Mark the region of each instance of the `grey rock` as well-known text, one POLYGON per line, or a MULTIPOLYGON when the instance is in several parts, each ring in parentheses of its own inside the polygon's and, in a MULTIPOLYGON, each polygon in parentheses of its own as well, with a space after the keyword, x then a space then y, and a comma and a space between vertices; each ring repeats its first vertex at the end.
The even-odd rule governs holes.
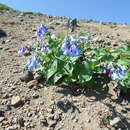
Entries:
POLYGON ((25 70, 23 74, 20 78, 20 80, 23 81, 28 82, 34 79, 33 74, 31 71, 26 70, 26 72, 25 70))
POLYGON ((60 119, 60 115, 57 113, 55 113, 54 116, 54 120, 58 121, 60 119))

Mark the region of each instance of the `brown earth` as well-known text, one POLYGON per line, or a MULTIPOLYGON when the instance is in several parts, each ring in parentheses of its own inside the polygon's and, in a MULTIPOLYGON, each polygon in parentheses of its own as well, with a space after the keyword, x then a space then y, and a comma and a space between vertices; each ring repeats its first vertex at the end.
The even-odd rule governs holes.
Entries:
MULTIPOLYGON (((113 92, 112 84, 108 85, 109 89, 103 88, 105 87, 99 88, 98 87, 94 90, 89 90, 81 93, 75 92, 80 90, 72 88, 75 86, 66 87, 52 86, 34 83, 34 87, 29 87, 29 84, 20 81, 20 77, 24 68, 27 57, 19 57, 17 53, 18 49, 22 46, 28 44, 34 43, 36 39, 34 36, 36 30, 38 26, 42 24, 47 26, 51 32, 57 36, 60 35, 67 35, 67 26, 55 24, 58 22, 66 22, 67 19, 62 17, 54 17, 45 15, 35 14, 25 14, 20 12, 12 11, 0 11, 0 30, 4 30, 7 35, 6 37, 0 37, 0 103, 0 130, 130 130, 130 109, 129 100, 125 100, 120 97, 118 99, 114 91, 113 92), (119 121, 115 122, 117 118, 119 121)), ((116 47, 120 46, 122 41, 130 41, 130 25, 98 22, 87 20, 78 20, 79 28, 78 26, 73 34, 77 38, 80 33, 85 33, 93 37, 92 38, 91 42, 93 42, 98 46, 103 43, 110 47, 116 47)))

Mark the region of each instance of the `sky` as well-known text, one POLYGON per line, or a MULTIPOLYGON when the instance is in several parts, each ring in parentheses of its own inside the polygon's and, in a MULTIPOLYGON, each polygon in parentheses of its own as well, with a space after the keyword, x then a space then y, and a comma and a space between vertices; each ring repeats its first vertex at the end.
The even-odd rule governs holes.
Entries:
POLYGON ((17 10, 22 11, 40 12, 41 13, 56 16, 64 16, 74 18, 86 19, 90 20, 90 19, 98 21, 106 22, 110 22, 125 23, 130 24, 130 0, 0 0, 0 4, 1 3, 5 4, 17 10))

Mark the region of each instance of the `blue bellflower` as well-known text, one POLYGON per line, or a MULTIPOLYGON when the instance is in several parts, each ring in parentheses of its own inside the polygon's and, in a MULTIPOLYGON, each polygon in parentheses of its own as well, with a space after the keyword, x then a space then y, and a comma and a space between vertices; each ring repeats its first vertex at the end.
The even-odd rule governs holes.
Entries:
POLYGON ((122 74, 127 73, 127 69, 123 66, 119 64, 118 67, 120 70, 122 74))
POLYGON ((123 66, 119 64, 116 69, 112 72, 111 78, 114 80, 119 80, 123 79, 125 73, 127 73, 127 69, 123 66))
POLYGON ((40 48, 41 48, 41 52, 47 53, 48 51, 48 49, 43 43, 40 48))
POLYGON ((38 38, 40 38, 44 36, 44 34, 48 33, 48 31, 46 27, 44 26, 40 26, 36 32, 37 39, 38 38))
POLYGON ((64 54, 69 55, 73 57, 80 56, 78 55, 82 54, 82 52, 78 47, 76 41, 76 39, 75 41, 72 37, 71 40, 68 44, 67 40, 64 40, 62 46, 61 45, 61 50, 64 51, 64 54))
POLYGON ((117 70, 115 70, 113 71, 111 76, 112 80, 121 80, 123 78, 123 74, 122 76, 117 70))
POLYGON ((20 48, 18 51, 18 55, 23 56, 25 52, 26 48, 24 47, 20 48))
POLYGON ((33 70, 32 69, 37 67, 39 65, 40 61, 39 57, 35 56, 33 57, 28 59, 26 65, 29 70, 33 70))

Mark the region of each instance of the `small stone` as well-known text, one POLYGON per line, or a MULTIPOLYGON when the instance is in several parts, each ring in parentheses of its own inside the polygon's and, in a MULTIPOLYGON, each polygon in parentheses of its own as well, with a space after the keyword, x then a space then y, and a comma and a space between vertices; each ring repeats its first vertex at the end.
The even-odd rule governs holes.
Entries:
POLYGON ((39 95, 36 93, 35 92, 32 96, 34 100, 35 99, 39 98, 39 95))
POLYGON ((22 17, 26 15, 24 13, 20 13, 17 17, 21 18, 22 17))
POLYGON ((60 119, 60 115, 57 113, 55 113, 53 119, 54 117, 54 120, 58 121, 60 119))
POLYGON ((0 117, 3 117, 5 112, 1 110, 0 111, 0 117))
POLYGON ((6 40, 5 43, 11 42, 11 40, 6 40))
POLYGON ((43 116, 40 120, 40 124, 43 126, 46 126, 47 128, 48 124, 47 121, 43 116))
POLYGON ((43 81, 42 80, 42 76, 41 75, 36 73, 34 76, 34 79, 38 81, 39 82, 43 81))
POLYGON ((5 41, 2 41, 2 44, 5 44, 5 41))
POLYGON ((5 107, 5 111, 10 111, 11 109, 11 104, 7 104, 5 107))
POLYGON ((116 43, 113 44, 114 48, 115 47, 119 45, 116 43))
POLYGON ((14 130, 18 129, 18 126, 16 125, 12 125, 14 126, 10 126, 5 130, 14 130))
POLYGON ((29 49, 26 49, 24 53, 25 56, 27 56, 31 55, 31 53, 29 49))
POLYGON ((105 41, 100 37, 98 36, 94 38, 93 39, 94 42, 99 42, 100 43, 105 41))
POLYGON ((87 123, 90 123, 91 121, 91 119, 87 119, 87 123))
POLYGON ((0 117, 0 122, 2 122, 5 118, 6 117, 0 117))
POLYGON ((32 28, 32 31, 37 31, 37 29, 36 28, 32 28))
POLYGON ((123 109, 120 111, 125 114, 127 113, 127 110, 123 109))
POLYGON ((24 122, 26 121, 22 118, 18 118, 20 119, 17 119, 17 123, 22 127, 24 127, 24 122))
POLYGON ((39 83, 38 86, 39 88, 43 88, 45 86, 43 84, 39 83))
POLYGON ((21 103, 21 98, 18 96, 13 96, 11 100, 11 105, 15 106, 21 103))
POLYGON ((32 72, 27 70, 26 72, 25 70, 23 74, 20 78, 20 80, 23 81, 28 82, 34 79, 33 74, 32 72))
POLYGON ((30 122, 25 122, 24 125, 25 127, 29 127, 30 126, 30 122))
POLYGON ((117 124, 117 123, 121 121, 122 120, 118 117, 117 117, 112 120, 110 120, 110 125, 113 126, 117 124))
POLYGON ((76 118, 75 117, 74 122, 78 122, 78 118, 76 118))
POLYGON ((38 81, 36 80, 32 80, 27 83, 27 87, 32 88, 30 87, 37 86, 38 85, 38 81))
POLYGON ((50 127, 55 127, 55 126, 57 123, 57 121, 53 120, 49 120, 48 122, 50 127))

